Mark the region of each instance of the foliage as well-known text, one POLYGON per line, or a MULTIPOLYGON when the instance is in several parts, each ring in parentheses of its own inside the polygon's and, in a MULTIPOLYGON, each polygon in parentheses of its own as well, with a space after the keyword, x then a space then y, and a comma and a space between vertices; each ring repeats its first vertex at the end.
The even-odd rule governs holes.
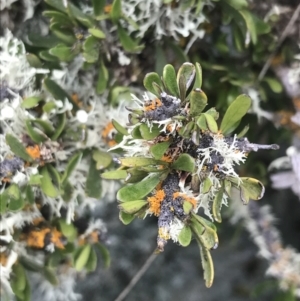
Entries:
MULTIPOLYGON (((292 135, 295 143, 287 150, 287 157, 280 158, 271 163, 270 170, 289 167, 289 174, 284 171, 271 176, 274 188, 290 187, 299 197, 299 146, 296 142, 299 132, 299 92, 290 86, 299 80, 299 66, 296 55, 299 41, 291 31, 289 36, 281 37, 285 31, 281 24, 284 17, 293 18, 280 6, 270 6, 243 0, 168 1, 114 0, 109 4, 102 0, 84 1, 46 0, 34 8, 32 2, 9 1, 1 6, 1 16, 10 11, 15 12, 22 2, 24 14, 22 18, 11 12, 15 28, 7 22, 15 34, 6 31, 0 39, 1 68, 0 109, 1 130, 0 174, 1 184, 0 211, 1 215, 0 230, 1 297, 31 300, 31 271, 41 276, 39 280, 47 289, 59 293, 64 292, 72 301, 78 297, 74 292, 76 275, 95 271, 100 257, 105 267, 109 266, 110 258, 106 243, 106 225, 92 214, 99 202, 109 206, 108 200, 119 200, 119 218, 126 226, 136 218, 154 215, 158 221, 157 253, 162 252, 169 238, 186 248, 194 237, 199 246, 206 287, 211 287, 215 275, 210 251, 218 247, 217 223, 222 223, 221 207, 229 205, 237 216, 238 205, 232 205, 234 201, 244 204, 260 199, 264 194, 268 171, 259 154, 247 154, 258 149, 276 149, 275 140, 290 145, 292 135), (137 96, 143 93, 143 85, 147 91, 140 100, 137 96), (286 128, 274 130, 274 124, 286 128), (295 109, 291 111, 290 98, 295 109), (71 285, 64 285, 66 278, 71 285)), ((280 278, 272 269, 273 276, 278 278, 283 289, 290 292, 299 285, 280 278)), ((264 224, 241 210, 246 226, 254 232, 251 222, 264 224)), ((296 253, 283 249, 282 254, 290 254, 290 263, 297 257, 296 253)), ((277 152, 269 153, 268 164, 277 156, 277 152)))

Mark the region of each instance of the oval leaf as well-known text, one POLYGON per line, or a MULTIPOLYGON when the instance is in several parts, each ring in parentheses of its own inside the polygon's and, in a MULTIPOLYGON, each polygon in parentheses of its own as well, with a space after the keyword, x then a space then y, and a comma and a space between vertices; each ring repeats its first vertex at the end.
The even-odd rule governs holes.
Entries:
POLYGON ((158 174, 150 174, 149 176, 138 183, 126 186, 120 189, 117 194, 117 199, 121 202, 126 202, 141 199, 148 195, 149 193, 153 191, 153 190, 161 180, 159 176, 156 175, 158 174))
POLYGON ((118 207, 119 207, 119 209, 129 214, 134 214, 141 210, 141 209, 147 205, 148 205, 148 202, 144 200, 133 200, 135 201, 125 202, 121 203, 118 207))
POLYGON ((192 236, 192 232, 190 228, 191 227, 186 226, 185 225, 179 234, 178 239, 178 240, 181 246, 185 247, 189 245, 191 241, 192 236))
POLYGON ((173 66, 169 64, 166 64, 163 70, 163 81, 168 91, 168 94, 170 94, 174 96, 179 97, 179 91, 177 82, 176 78, 176 74, 175 70, 173 66))
POLYGON ((135 218, 135 216, 131 214, 126 213, 122 211, 120 211, 119 216, 119 218, 124 225, 127 225, 131 223, 135 218))
POLYGON ((150 72, 152 73, 147 73, 145 77, 144 78, 143 83, 145 88, 150 92, 160 98, 160 94, 158 93, 157 92, 155 88, 154 90, 153 83, 156 83, 162 90, 163 85, 161 80, 158 74, 154 72, 150 72))
POLYGON ((44 166, 41 170, 40 174, 42 175, 41 182, 41 188, 44 194, 50 197, 52 197, 54 198, 58 196, 58 191, 54 186, 51 179, 50 175, 46 166, 44 166))
POLYGON ((88 244, 83 247, 75 260, 75 262, 74 266, 77 271, 81 271, 86 265, 88 261, 90 255, 91 249, 92 248, 90 244, 88 244))
POLYGON ((251 105, 251 101, 250 97, 244 94, 239 96, 231 103, 225 114, 221 123, 220 129, 223 134, 226 135, 230 133, 235 129, 234 127, 242 118, 247 112, 249 109, 251 105))
POLYGON ((5 137, 6 142, 8 146, 9 146, 11 150, 15 155, 28 162, 32 162, 33 160, 27 152, 25 147, 23 145, 17 138, 10 134, 7 134, 5 137))
POLYGON ((176 161, 172 164, 172 168, 177 170, 181 170, 189 172, 194 172, 195 166, 195 160, 194 158, 187 154, 181 154, 176 161))
POLYGON ((196 116, 200 114, 204 109, 207 104, 207 97, 205 93, 200 89, 195 89, 191 92, 190 99, 190 112, 191 116, 196 116))

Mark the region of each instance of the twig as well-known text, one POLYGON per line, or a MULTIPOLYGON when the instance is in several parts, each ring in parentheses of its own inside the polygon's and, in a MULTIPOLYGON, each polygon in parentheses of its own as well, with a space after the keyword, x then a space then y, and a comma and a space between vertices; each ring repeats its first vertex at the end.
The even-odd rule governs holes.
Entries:
POLYGON ((154 260, 157 256, 157 254, 156 249, 149 257, 144 264, 132 279, 130 282, 124 289, 120 294, 114 301, 120 301, 124 300, 124 299, 136 284, 141 278, 148 269, 154 260))
POLYGON ((290 20, 285 29, 282 33, 278 41, 276 46, 263 67, 258 77, 258 81, 261 81, 265 75, 271 64, 273 59, 275 56, 278 49, 284 40, 286 38, 292 27, 298 18, 298 16, 300 12, 300 3, 297 8, 294 12, 291 19, 290 20))

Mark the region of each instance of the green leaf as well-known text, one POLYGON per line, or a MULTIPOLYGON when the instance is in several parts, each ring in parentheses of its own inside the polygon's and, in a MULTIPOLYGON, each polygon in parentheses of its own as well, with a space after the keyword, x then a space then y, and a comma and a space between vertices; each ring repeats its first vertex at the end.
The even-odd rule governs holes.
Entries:
POLYGON ((67 238, 69 242, 72 242, 76 239, 77 235, 77 230, 73 224, 67 224, 67 222, 63 219, 59 219, 59 221, 58 221, 60 229, 63 235, 67 238))
POLYGON ((246 0, 225 0, 228 4, 237 10, 241 10, 240 9, 248 7, 248 4, 246 0))
POLYGON ((101 39, 105 39, 106 37, 105 33, 103 31, 98 28, 89 28, 88 31, 90 34, 96 38, 101 39))
POLYGON ((55 130, 53 126, 50 122, 51 121, 40 119, 34 119, 29 121, 34 125, 36 125, 40 126, 45 133, 45 134, 50 135, 52 135, 55 130))
POLYGON ((96 243, 95 246, 97 246, 101 254, 102 258, 104 262, 104 267, 107 268, 110 266, 111 258, 110 260, 110 255, 108 250, 104 245, 100 243, 96 243))
POLYGON ((92 272, 96 270, 97 264, 97 256, 95 250, 92 248, 87 262, 85 267, 88 272, 92 272))
POLYGON ((207 97, 205 93, 200 89, 195 89, 191 92, 190 99, 190 115, 193 116, 197 116, 203 111, 207 104, 207 97))
POLYGON ((109 74, 107 69, 105 65, 101 59, 100 64, 100 66, 98 74, 98 77, 96 85, 96 90, 97 94, 101 94, 106 90, 109 78, 109 74))
POLYGON ((99 40, 95 37, 91 35, 85 39, 85 41, 83 44, 83 56, 88 63, 94 63, 98 60, 99 56, 99 51, 100 47, 99 40))
POLYGON ((103 14, 105 5, 106 5, 106 1, 104 0, 92 0, 92 4, 94 12, 94 15, 97 17, 103 14))
POLYGON ((9 202, 9 197, 5 191, 4 192, 0 194, 0 213, 2 214, 6 213, 7 209, 7 206, 9 202))
POLYGON ((43 64, 39 58, 34 54, 30 53, 26 53, 26 58, 30 66, 34 68, 43 68, 43 64))
POLYGON ((58 122, 56 127, 55 128, 55 133, 51 136, 51 140, 55 141, 59 138, 65 127, 66 123, 66 113, 63 113, 58 115, 58 122))
POLYGON ((198 241, 198 243, 200 250, 201 259, 202 265, 204 272, 204 276, 205 284, 207 288, 211 287, 213 282, 214 276, 214 267, 210 252, 208 252, 210 251, 206 248, 198 241))
POLYGON ((101 169, 105 169, 106 168, 110 165, 112 161, 112 157, 108 152, 98 149, 93 151, 93 158, 95 162, 96 160, 96 168, 97 170, 101 169))
POLYGON ((196 63, 195 66, 196 73, 196 77, 193 89, 195 90, 196 89, 201 89, 202 85, 202 69, 200 64, 198 63, 196 63))
POLYGON ((264 81, 268 84, 271 90, 275 93, 281 93, 282 91, 282 86, 281 84, 277 79, 268 77, 264 77, 263 80, 264 81))
POLYGON ((67 99, 72 103, 74 108, 77 109, 78 109, 78 105, 77 105, 69 94, 64 90, 54 81, 49 78, 45 78, 43 82, 44 86, 48 92, 50 92, 55 99, 58 100, 65 101, 65 99, 67 99))
POLYGON ((64 172, 62 176, 61 181, 62 185, 64 185, 66 181, 67 181, 71 174, 75 169, 77 165, 78 165, 81 160, 82 156, 82 152, 77 152, 79 153, 74 154, 69 160, 64 172))
POLYGON ((71 186, 71 184, 67 179, 62 187, 61 192, 62 199, 66 202, 70 202, 70 201, 74 196, 74 189, 72 184, 71 186))
POLYGON ((9 199, 8 208, 8 210, 11 211, 15 212, 20 210, 24 207, 25 203, 21 196, 20 190, 17 184, 12 184, 5 190, 5 194, 2 196, 9 198, 5 201, 8 202, 9 199))
POLYGON ((150 193, 158 184, 161 180, 159 176, 155 173, 156 174, 151 174, 140 182, 139 182, 135 184, 128 185, 120 189, 117 194, 117 199, 121 202, 125 202, 142 199, 150 193))
POLYGON ((208 177, 206 177, 203 182, 203 186, 201 192, 203 194, 205 194, 209 192, 213 184, 210 178, 208 177))
POLYGON ((5 139, 7 144, 15 155, 28 162, 32 162, 33 160, 27 152, 26 149, 20 141, 12 135, 10 134, 6 134, 5 139))
POLYGON ((208 129, 213 133, 218 133, 218 126, 214 118, 209 114, 203 113, 203 114, 205 117, 208 129))
POLYGON ((102 192, 102 188, 101 175, 99 170, 97 170, 95 161, 93 160, 91 160, 90 166, 87 177, 86 182, 85 189, 86 195, 93 198, 100 199, 101 197, 102 192))
POLYGON ((135 218, 135 216, 131 214, 126 213, 122 211, 120 211, 119 214, 119 218, 124 225, 127 225, 131 223, 135 218))
POLYGON ((58 58, 59 58, 60 61, 69 62, 73 60, 78 53, 77 54, 74 50, 74 47, 70 47, 63 44, 58 44, 53 48, 49 49, 49 54, 58 58))
POLYGON ((58 196, 58 191, 53 184, 49 172, 46 165, 41 170, 40 174, 42 175, 41 182, 41 188, 43 193, 48 196, 54 198, 58 196))
POLYGON ((39 53, 39 57, 44 60, 49 62, 53 62, 55 63, 59 62, 59 59, 56 57, 50 54, 48 50, 43 50, 45 51, 40 51, 39 53))
POLYGON ((25 125, 26 127, 27 133, 34 142, 38 144, 45 142, 47 140, 47 136, 40 130, 32 126, 32 120, 28 119, 25 121, 25 125))
MULTIPOLYGON (((29 204, 34 204, 35 202, 34 192, 33 191, 31 186, 29 185, 27 185, 25 189, 25 193, 26 199, 29 204)), ((40 177, 39 174, 38 176, 40 177)))
POLYGON ((26 275, 25 270, 22 264, 18 263, 15 263, 12 267, 13 272, 15 276, 12 281, 13 283, 14 291, 16 290, 20 292, 22 292, 25 290, 26 286, 26 275))
POLYGON ((19 199, 10 199, 10 201, 8 207, 9 211, 16 212, 21 210, 25 206, 25 202, 24 202, 23 198, 20 197, 19 199))
POLYGON ((118 23, 120 18, 121 18, 122 13, 121 0, 114 0, 112 4, 112 6, 110 14, 111 20, 114 21, 112 22, 116 24, 118 23))
POLYGON ((92 248, 90 244, 86 244, 88 245, 84 245, 82 249, 80 251, 78 255, 76 256, 75 261, 74 268, 78 271, 82 271, 86 265, 88 261, 92 248))
POLYGON ((72 17, 77 19, 81 24, 88 28, 91 27, 93 27, 95 24, 94 20, 91 18, 93 17, 88 16, 85 14, 78 8, 74 5, 72 3, 68 2, 68 7, 66 8, 61 0, 45 0, 46 3, 60 11, 64 13, 68 13, 69 17, 71 15, 72 17))
POLYGON ((265 189, 262 183, 256 179, 252 178, 245 177, 241 177, 242 182, 241 182, 240 186, 241 198, 244 204, 248 203, 250 199, 254 200, 258 200, 262 198, 264 194, 265 190, 265 189))
POLYGON ((124 135, 128 135, 128 131, 114 119, 112 119, 112 123, 114 127, 120 134, 124 135))
POLYGON ((215 230, 200 222, 199 217, 194 214, 193 215, 191 221, 191 227, 197 239, 201 240, 202 244, 208 249, 216 249, 218 246, 218 238, 215 230), (204 229, 203 233, 201 233, 202 229, 204 229))
POLYGON ((211 115, 215 120, 218 120, 219 116, 219 114, 214 107, 212 108, 211 108, 204 113, 211 115))
POLYGON ((212 210, 213 216, 216 221, 220 223, 222 222, 221 212, 222 202, 224 191, 224 186, 221 187, 215 196, 213 201, 212 210))
POLYGON ((140 49, 142 47, 137 45, 139 43, 131 38, 126 30, 122 28, 120 24, 118 24, 117 29, 117 33, 120 41, 124 50, 128 52, 132 52, 140 49))
POLYGON ((21 104, 21 107, 26 109, 30 109, 36 107, 38 104, 43 98, 40 96, 31 96, 33 97, 28 97, 23 100, 21 104))
POLYGON ((234 127, 242 118, 247 112, 249 109, 251 105, 251 101, 250 97, 244 94, 238 96, 230 105, 225 114, 221 123, 220 129, 223 134, 226 135, 230 133, 235 129, 234 127))
POLYGON ((179 91, 176 78, 176 74, 175 70, 173 66, 169 64, 166 64, 163 70, 163 81, 168 91, 168 94, 170 94, 174 96, 179 97, 179 91))
POLYGON ((119 158, 120 162, 121 162, 121 166, 128 167, 136 167, 152 165, 161 165, 168 164, 164 161, 160 161, 152 158, 138 157, 127 157, 123 158, 119 158))
POLYGON ((152 73, 147 73, 144 78, 143 83, 145 88, 150 92, 155 95, 159 98, 160 98, 160 94, 157 91, 153 86, 153 83, 155 83, 162 89, 163 85, 161 80, 158 74, 154 72, 150 72, 152 73))
POLYGON ((164 154, 168 149, 171 143, 171 141, 166 141, 162 142, 155 144, 150 147, 150 151, 154 158, 158 160, 162 158, 164 154))
POLYGON ((196 69, 194 65, 190 63, 186 62, 179 68, 177 75, 177 83, 180 88, 180 78, 182 78, 186 92, 186 94, 189 94, 190 88, 191 90, 195 82, 196 73, 196 69))
POLYGON ((191 131, 193 130, 195 123, 193 120, 188 123, 187 124, 187 125, 183 127, 178 131, 179 135, 185 138, 189 139, 191 135, 191 131))
POLYGON ((173 169, 186 171, 189 172, 194 172, 195 168, 195 159, 189 155, 184 153, 185 154, 181 154, 178 158, 171 166, 173 169))
POLYGON ((62 41, 68 45, 71 46, 75 44, 76 40, 74 34, 71 29, 63 28, 62 28, 60 23, 56 22, 57 23, 50 23, 50 29, 52 33, 62 41))
POLYGON ((199 128, 199 129, 204 130, 204 131, 208 129, 207 126, 207 124, 206 119, 204 114, 201 114, 198 118, 196 122, 196 123, 199 128))
POLYGON ((101 176, 103 179, 116 180, 125 179, 127 176, 127 171, 125 170, 111 170, 113 171, 108 171, 101 174, 101 176))
POLYGON ((48 102, 43 106, 43 110, 45 113, 49 113, 54 109, 56 108, 56 105, 54 101, 50 101, 48 102))
POLYGON ((157 137, 160 133, 160 129, 157 125, 153 125, 151 129, 147 124, 141 124, 139 128, 142 138, 146 140, 151 140, 157 137))
POLYGON ((35 47, 48 49, 54 47, 60 42, 61 42, 57 37, 53 35, 49 35, 43 36, 39 35, 35 32, 36 33, 28 33, 28 40, 33 44, 31 45, 35 47))
POLYGON ((239 11, 240 15, 241 14, 245 21, 247 28, 249 31, 251 38, 252 41, 254 45, 257 43, 257 38, 256 27, 255 22, 253 16, 248 10, 244 9, 240 10, 239 11))
MULTIPOLYGON (((149 172, 142 169, 146 168, 141 167, 141 169, 134 168, 130 168, 126 170, 127 174, 127 176, 125 180, 126 183, 134 183, 138 182, 142 180, 147 176, 149 172)), ((156 171, 158 171, 156 166, 156 171)))
POLYGON ((134 214, 141 210, 144 207, 148 205, 148 202, 144 200, 135 200, 128 202, 124 202, 119 205, 118 206, 119 209, 129 214, 134 214))
POLYGON ((192 203, 188 201, 184 201, 183 204, 183 209, 185 214, 188 215, 190 214, 193 209, 193 205, 192 203))
POLYGON ((58 285, 59 282, 57 276, 56 278, 55 270, 49 267, 44 267, 43 270, 43 274, 48 281, 53 285, 55 286, 58 285))
POLYGON ((12 199, 16 200, 20 199, 21 196, 19 187, 18 186, 18 185, 13 183, 13 184, 10 185, 5 191, 11 200, 12 199))
POLYGON ((192 236, 192 232, 190 228, 191 227, 186 226, 185 225, 179 234, 178 239, 178 240, 181 246, 185 247, 189 245, 191 241, 192 236))
POLYGON ((131 133, 132 138, 135 139, 142 139, 142 137, 140 131, 140 125, 138 125, 134 127, 131 133))

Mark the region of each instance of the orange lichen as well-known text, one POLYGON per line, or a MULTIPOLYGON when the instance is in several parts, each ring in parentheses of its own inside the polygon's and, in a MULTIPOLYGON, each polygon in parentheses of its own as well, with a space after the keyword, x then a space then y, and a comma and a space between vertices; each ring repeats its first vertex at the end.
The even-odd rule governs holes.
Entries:
POLYGON ((54 244, 54 246, 60 249, 64 249, 64 245, 63 238, 64 238, 61 232, 59 232, 56 228, 50 229, 52 228, 44 228, 40 229, 37 229, 30 232, 29 233, 26 238, 26 242, 28 247, 37 248, 37 249, 41 249, 45 247, 48 241, 54 244))
POLYGON ((168 229, 161 227, 158 229, 158 237, 164 240, 166 240, 170 239, 170 235, 168 231, 168 229))
POLYGON ((161 190, 162 184, 162 182, 159 182, 155 188, 157 190, 161 190))
POLYGON ((271 64, 273 66, 277 66, 283 63, 284 61, 284 57, 280 54, 277 55, 272 59, 271 64))
POLYGON ((153 197, 148 197, 147 199, 150 205, 149 210, 151 212, 156 216, 159 216, 161 208, 161 204, 165 197, 165 193, 164 190, 161 189, 156 191, 155 195, 151 196, 153 197))
POLYGON ((104 8, 104 12, 106 13, 110 13, 112 9, 112 5, 110 4, 106 5, 104 8))
POLYGON ((45 236, 52 230, 49 228, 43 228, 45 229, 35 230, 30 232, 27 237, 26 242, 28 247, 38 248, 40 249, 44 248, 45 244, 45 236))
MULTIPOLYGON (((82 101, 80 101, 80 100, 77 93, 73 93, 71 97, 74 103, 77 104, 77 105, 80 109, 83 105, 82 101)), ((82 39, 82 33, 77 33, 76 36, 77 39, 82 39)))
POLYGON ((168 162, 172 162, 173 160, 171 156, 172 155, 165 155, 160 159, 163 161, 168 162))
POLYGON ((187 196, 187 195, 180 192, 176 192, 174 193, 173 194, 173 198, 174 200, 179 197, 181 197, 186 201, 190 202, 193 206, 195 209, 197 204, 197 203, 195 199, 195 198, 187 196))
POLYGON ((160 99, 157 98, 155 99, 150 102, 146 103, 144 107, 145 111, 150 111, 154 110, 158 107, 162 106, 162 103, 160 99))
POLYGON ((0 263, 2 266, 6 266, 8 259, 7 254, 5 252, 1 252, 0 255, 0 263))
POLYGON ((104 140, 105 138, 106 143, 111 147, 117 144, 117 143, 114 139, 110 138, 110 136, 111 132, 115 130, 114 126, 113 126, 112 122, 109 122, 103 130, 102 129, 101 135, 104 140))
POLYGON ((93 244, 99 242, 99 231, 97 230, 92 231, 89 235, 86 235, 88 236, 83 235, 78 239, 78 243, 80 246, 84 245, 88 243, 93 244))
POLYGON ((40 154, 40 149, 38 145, 33 145, 35 146, 28 146, 26 149, 26 151, 32 159, 40 159, 41 153, 40 154))
POLYGON ((64 241, 63 243, 64 239, 63 234, 55 228, 54 227, 51 231, 51 239, 50 239, 53 244, 58 248, 60 249, 64 249, 64 241))
POLYGON ((90 235, 90 239, 91 243, 97 243, 99 240, 99 234, 98 230, 94 230, 90 235))

